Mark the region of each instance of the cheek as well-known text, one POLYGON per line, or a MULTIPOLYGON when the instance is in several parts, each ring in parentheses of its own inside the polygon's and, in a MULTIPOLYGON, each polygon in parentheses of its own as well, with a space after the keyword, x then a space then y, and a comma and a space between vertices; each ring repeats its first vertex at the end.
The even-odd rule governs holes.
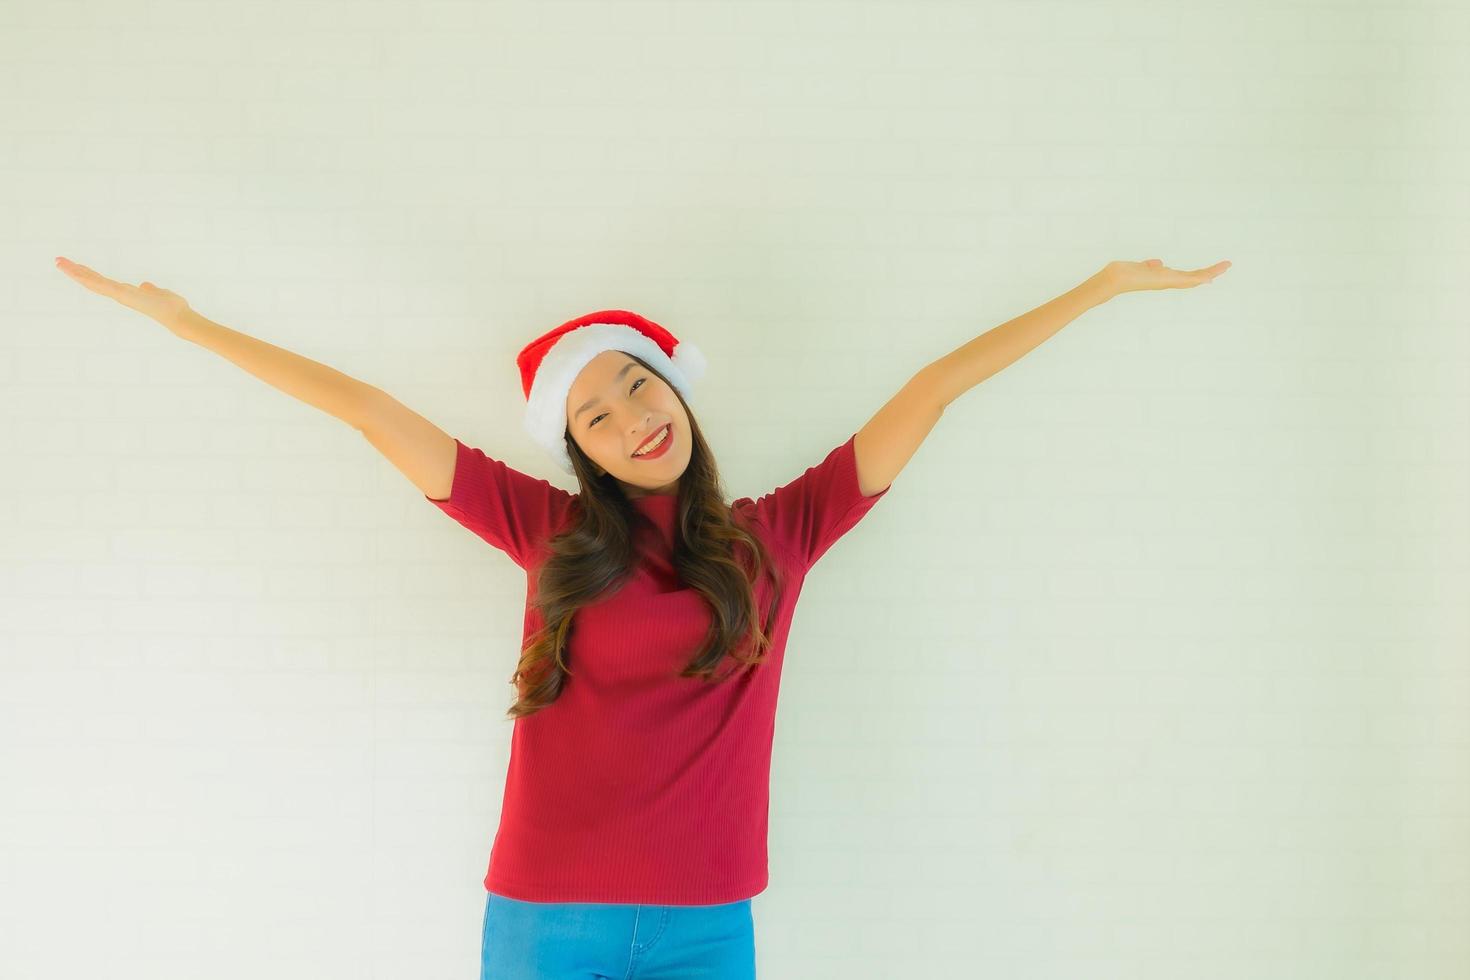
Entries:
MULTIPOLYGON (((621 458, 620 443, 614 438, 604 435, 592 441, 591 448, 594 455, 604 466, 621 458)), ((602 428, 600 422, 598 428, 602 428)))

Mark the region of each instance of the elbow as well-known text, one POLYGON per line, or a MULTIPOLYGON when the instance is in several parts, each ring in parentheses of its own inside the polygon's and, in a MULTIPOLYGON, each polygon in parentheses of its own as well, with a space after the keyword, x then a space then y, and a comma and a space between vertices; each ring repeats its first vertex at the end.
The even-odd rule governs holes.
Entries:
POLYGON ((947 383, 947 374, 942 360, 931 363, 914 375, 908 386, 930 405, 931 410, 937 415, 942 415, 944 410, 953 399, 952 389, 947 383))

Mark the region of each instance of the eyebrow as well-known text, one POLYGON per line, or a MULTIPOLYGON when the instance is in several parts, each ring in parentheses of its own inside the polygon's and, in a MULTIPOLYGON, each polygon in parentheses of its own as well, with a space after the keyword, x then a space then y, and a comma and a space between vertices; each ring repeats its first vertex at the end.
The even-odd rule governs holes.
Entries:
MULTIPOLYGON (((581 414, 600 402, 595 396, 577 409, 573 416, 575 422, 581 414)), ((637 366, 637 362, 629 360, 615 378, 614 383, 620 382, 627 373, 630 370, 637 366)))

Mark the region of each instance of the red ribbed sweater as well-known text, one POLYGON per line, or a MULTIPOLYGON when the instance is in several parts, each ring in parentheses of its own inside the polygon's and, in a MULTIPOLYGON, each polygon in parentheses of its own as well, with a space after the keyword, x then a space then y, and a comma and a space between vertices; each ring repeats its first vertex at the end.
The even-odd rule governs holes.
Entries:
MULTIPOLYGON (((483 885, 492 892, 522 901, 698 905, 738 902, 762 892, 768 884, 767 843, 769 774, 777 697, 787 635, 804 578, 812 565, 890 489, 865 497, 859 492, 852 435, 817 464, 767 495, 734 500, 731 515, 763 542, 784 573, 785 584, 764 663, 717 683, 673 676, 701 645, 712 618, 702 596, 678 582, 672 563, 677 501, 673 494, 634 497, 634 506, 653 520, 658 534, 637 537, 638 569, 622 589, 577 611, 565 659, 572 671, 555 703, 515 722, 499 825, 483 885)), ((528 585, 522 644, 544 624, 531 604, 547 540, 562 528, 577 497, 458 441, 451 497, 430 502, 526 569, 528 585)), ((764 621, 773 585, 763 572, 756 586, 756 609, 764 621)), ((727 656, 719 672, 734 666, 727 656)))

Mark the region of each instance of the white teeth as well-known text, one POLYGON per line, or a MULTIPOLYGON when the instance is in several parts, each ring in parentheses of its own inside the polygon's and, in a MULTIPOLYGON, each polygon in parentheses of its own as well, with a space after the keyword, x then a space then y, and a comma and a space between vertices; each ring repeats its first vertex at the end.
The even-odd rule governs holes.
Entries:
POLYGON ((670 428, 666 425, 660 435, 655 438, 654 441, 634 455, 643 455, 657 448, 668 436, 670 428))

